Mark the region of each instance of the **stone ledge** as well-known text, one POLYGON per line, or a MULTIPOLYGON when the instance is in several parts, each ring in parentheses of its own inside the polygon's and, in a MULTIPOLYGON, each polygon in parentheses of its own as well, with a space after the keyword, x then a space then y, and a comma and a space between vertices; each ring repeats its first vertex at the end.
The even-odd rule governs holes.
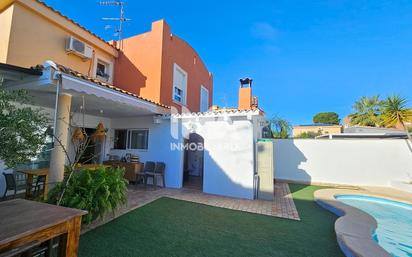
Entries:
POLYGON ((388 198, 387 197, 361 190, 329 189, 322 189, 314 192, 314 197, 316 202, 322 207, 330 211, 339 216, 335 223, 335 232, 339 246, 346 256, 351 257, 390 257, 391 255, 375 242, 372 238, 372 233, 377 229, 377 222, 372 216, 361 210, 338 201, 334 196, 343 195, 358 195, 380 197, 388 198))

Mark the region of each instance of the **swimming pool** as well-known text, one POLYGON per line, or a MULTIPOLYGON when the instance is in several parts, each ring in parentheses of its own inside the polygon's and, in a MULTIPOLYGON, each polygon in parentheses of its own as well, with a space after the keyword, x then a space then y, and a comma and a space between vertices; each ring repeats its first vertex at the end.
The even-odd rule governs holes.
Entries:
POLYGON ((337 200, 344 203, 364 211, 376 219, 378 225, 376 230, 372 236, 375 241, 383 248, 392 255, 398 257, 412 257, 412 205, 407 204, 381 198, 365 196, 351 195, 336 196, 337 200))

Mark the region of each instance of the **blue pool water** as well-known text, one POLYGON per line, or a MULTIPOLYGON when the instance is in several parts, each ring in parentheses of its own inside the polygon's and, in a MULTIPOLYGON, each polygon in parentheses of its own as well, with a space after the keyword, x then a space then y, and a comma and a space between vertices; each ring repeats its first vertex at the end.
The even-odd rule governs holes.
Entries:
POLYGON ((362 210, 374 217, 376 220, 378 225, 376 230, 372 236, 375 241, 388 252, 392 255, 398 257, 412 257, 412 205, 402 203, 385 199, 365 196, 338 196, 335 198, 344 203, 362 210))

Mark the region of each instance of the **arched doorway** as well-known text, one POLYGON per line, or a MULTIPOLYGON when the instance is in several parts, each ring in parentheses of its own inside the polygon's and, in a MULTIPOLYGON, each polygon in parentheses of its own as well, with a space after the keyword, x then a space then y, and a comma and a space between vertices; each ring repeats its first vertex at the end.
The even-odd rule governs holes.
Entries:
POLYGON ((193 189, 197 189, 202 190, 203 184, 204 155, 204 141, 203 137, 195 133, 190 133, 188 139, 185 139, 184 167, 183 174, 183 187, 193 189))

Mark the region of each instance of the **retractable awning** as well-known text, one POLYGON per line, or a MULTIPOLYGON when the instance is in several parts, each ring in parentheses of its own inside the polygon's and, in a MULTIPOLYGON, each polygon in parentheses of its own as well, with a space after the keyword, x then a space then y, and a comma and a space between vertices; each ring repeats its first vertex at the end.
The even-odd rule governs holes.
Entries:
POLYGON ((33 104, 41 106, 54 108, 56 96, 57 87, 59 87, 59 93, 64 93, 72 95, 72 109, 85 105, 85 113, 92 115, 103 115, 109 117, 130 117, 156 115, 164 115, 170 113, 170 107, 157 103, 111 85, 86 76, 63 66, 62 66, 49 61, 35 69, 27 69, 15 66, 10 68, 6 65, 0 66, 0 76, 3 76, 3 84, 6 88, 13 89, 26 89, 33 97, 33 104))

